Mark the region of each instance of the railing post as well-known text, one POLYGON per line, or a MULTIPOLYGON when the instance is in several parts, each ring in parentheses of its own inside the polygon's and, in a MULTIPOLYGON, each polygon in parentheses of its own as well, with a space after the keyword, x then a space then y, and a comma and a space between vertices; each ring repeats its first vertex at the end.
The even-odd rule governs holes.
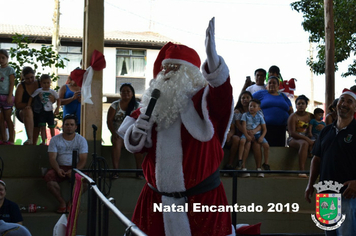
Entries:
MULTIPOLYGON (((104 203, 103 206, 103 223, 102 228, 103 236, 109 236, 109 209, 104 203)), ((108 200, 115 205, 115 201, 114 198, 110 197, 108 200)))
POLYGON ((89 188, 88 197, 88 209, 87 228, 87 236, 95 236, 96 234, 96 224, 97 202, 97 196, 95 192, 92 187, 89 188))
MULTIPOLYGON (((98 230, 98 236, 101 236, 102 234, 102 230, 101 232, 102 226, 102 213, 101 209, 103 204, 105 208, 105 205, 101 202, 100 198, 97 198, 97 215, 99 216, 97 224, 98 230)), ((101 166, 99 161, 97 162, 98 170, 98 175, 96 180, 97 186, 100 191, 102 190, 101 187, 101 180, 102 182, 101 175, 101 166)), ((98 161, 98 158, 97 159, 98 161)))
MULTIPOLYGON (((232 190, 232 205, 234 206, 237 202, 237 178, 238 172, 235 170, 233 173, 232 190)), ((235 229, 237 221, 236 216, 237 213, 235 212, 233 212, 232 217, 232 223, 235 229)))
MULTIPOLYGON (((73 194, 73 190, 75 182, 75 173, 77 172, 73 171, 71 173, 71 185, 70 198, 69 198, 71 203, 72 202, 73 194)), ((77 168, 77 162, 78 154, 78 150, 73 150, 72 155, 72 169, 77 168)))

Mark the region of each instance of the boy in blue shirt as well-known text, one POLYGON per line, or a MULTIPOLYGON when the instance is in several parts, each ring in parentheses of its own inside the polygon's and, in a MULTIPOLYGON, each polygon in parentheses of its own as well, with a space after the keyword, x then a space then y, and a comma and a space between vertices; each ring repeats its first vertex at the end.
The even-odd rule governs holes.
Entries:
MULTIPOLYGON (((239 160, 242 160, 242 170, 248 170, 245 168, 245 164, 249 151, 250 147, 249 143, 253 141, 260 143, 264 150, 265 165, 268 163, 269 145, 266 139, 264 138, 267 132, 266 124, 262 114, 261 113, 260 104, 262 103, 256 99, 251 99, 249 103, 249 111, 243 114, 241 120, 242 128, 241 132, 244 134, 241 137, 239 149, 239 160), (254 129, 260 125, 262 129, 255 134, 251 135, 247 132, 254 129)), ((257 168, 258 171, 261 171, 261 160, 256 160, 257 168)), ((244 173, 241 177, 248 177, 251 175, 248 173, 244 173)), ((264 173, 259 173, 257 177, 264 177, 264 173)))

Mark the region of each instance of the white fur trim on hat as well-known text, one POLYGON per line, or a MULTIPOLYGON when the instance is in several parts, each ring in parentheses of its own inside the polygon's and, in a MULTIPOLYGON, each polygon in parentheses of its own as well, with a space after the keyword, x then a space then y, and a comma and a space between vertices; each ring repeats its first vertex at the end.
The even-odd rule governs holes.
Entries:
POLYGON ((349 90, 344 91, 346 90, 344 90, 342 94, 342 95, 346 94, 352 96, 356 101, 356 94, 353 92, 349 90))
POLYGON ((184 65, 195 68, 198 68, 198 70, 200 69, 191 63, 187 61, 180 59, 172 59, 168 58, 170 59, 165 59, 162 61, 162 65, 167 64, 179 64, 184 65))

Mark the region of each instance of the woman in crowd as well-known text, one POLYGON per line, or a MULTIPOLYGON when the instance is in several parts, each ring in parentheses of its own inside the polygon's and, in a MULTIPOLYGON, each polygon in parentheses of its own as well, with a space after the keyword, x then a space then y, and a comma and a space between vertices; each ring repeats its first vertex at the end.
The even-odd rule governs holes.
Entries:
POLYGON ((240 139, 238 130, 236 127, 236 116, 234 116, 231 122, 230 129, 227 135, 226 142, 224 148, 231 150, 229 151, 229 155, 228 162, 224 167, 224 170, 233 170, 235 169, 234 165, 235 159, 239 146, 240 139))
POLYGON ((328 108, 328 112, 325 117, 325 121, 326 125, 332 124, 337 118, 337 114, 336 107, 337 104, 339 99, 338 98, 334 100, 332 104, 330 104, 328 108))
POLYGON ((16 116, 18 120, 24 124, 26 131, 28 139, 22 144, 27 145, 32 145, 32 144, 36 145, 37 140, 39 133, 39 128, 33 124, 37 124, 39 122, 34 122, 34 115, 32 107, 27 104, 31 95, 36 89, 40 88, 40 83, 35 77, 35 71, 30 67, 24 67, 22 71, 22 81, 18 85, 16 90, 15 97, 16 116))
MULTIPOLYGON (((119 161, 121 154, 121 150, 124 146, 124 141, 117 133, 117 132, 125 117, 130 115, 134 110, 138 108, 138 102, 136 101, 134 88, 128 83, 123 83, 120 88, 120 99, 112 103, 108 111, 107 116, 107 125, 112 135, 111 139, 112 145, 112 149, 111 153, 113 165, 114 170, 119 168, 119 161)), ((136 168, 141 170, 142 158, 143 160, 143 155, 139 153, 135 154, 136 164, 136 168)), ((118 178, 118 174, 114 174, 113 178, 118 178)), ((143 179, 143 176, 137 174, 136 176, 143 179)))
MULTIPOLYGON (((288 120, 288 125, 289 137, 287 143, 289 146, 298 149, 299 161, 299 169, 304 172, 305 169, 305 163, 308 156, 314 143, 308 136, 307 137, 309 124, 314 115, 306 111, 309 99, 305 95, 301 95, 297 97, 295 102, 296 106, 296 112, 291 115, 288 120)), ((305 178, 309 177, 305 174, 299 174, 299 177, 305 178)))
POLYGON ((76 83, 70 76, 68 76, 67 83, 60 88, 59 93, 59 97, 61 100, 61 105, 63 105, 63 117, 64 117, 69 114, 73 114, 76 115, 78 123, 77 126, 77 133, 80 133, 80 128, 81 106, 81 89, 76 83))
POLYGON ((271 147, 274 146, 285 146, 286 142, 286 128, 289 115, 293 113, 293 110, 291 102, 284 94, 279 92, 279 79, 275 76, 268 77, 267 90, 261 90, 254 93, 253 98, 257 99, 261 101, 261 108, 263 112, 266 123, 267 129, 267 133, 265 137, 271 147))

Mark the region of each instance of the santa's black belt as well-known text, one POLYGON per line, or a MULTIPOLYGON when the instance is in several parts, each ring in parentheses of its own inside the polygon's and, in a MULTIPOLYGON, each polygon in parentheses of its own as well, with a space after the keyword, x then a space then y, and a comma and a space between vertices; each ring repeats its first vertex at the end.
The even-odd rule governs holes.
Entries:
POLYGON ((169 193, 165 192, 161 192, 150 184, 151 183, 147 183, 150 188, 154 191, 162 195, 170 197, 177 198, 187 197, 200 194, 207 192, 216 188, 220 185, 221 181, 220 180, 220 172, 218 168, 215 172, 201 182, 195 186, 183 192, 173 192, 169 193))

